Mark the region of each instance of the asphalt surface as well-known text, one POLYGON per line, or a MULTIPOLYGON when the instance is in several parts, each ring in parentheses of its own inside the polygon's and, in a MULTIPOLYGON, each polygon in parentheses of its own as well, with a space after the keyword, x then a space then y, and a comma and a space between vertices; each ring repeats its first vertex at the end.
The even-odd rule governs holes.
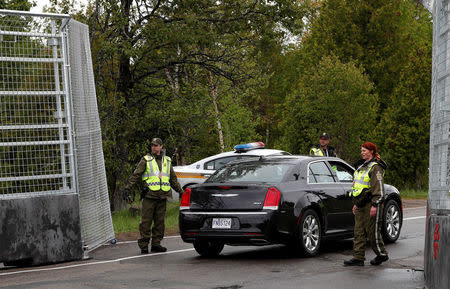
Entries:
POLYGON ((371 266, 368 261, 375 256, 369 246, 367 246, 365 267, 344 267, 341 262, 352 257, 352 240, 325 243, 319 255, 312 258, 294 257, 285 246, 277 245, 261 247, 236 247, 226 246, 220 256, 213 258, 201 258, 194 250, 191 244, 183 243, 179 236, 168 236, 162 242, 168 248, 168 252, 140 255, 135 241, 121 242, 115 245, 106 245, 90 253, 90 259, 77 262, 70 262, 46 266, 23 268, 0 267, 0 288, 200 288, 223 289, 254 288, 306 288, 310 289, 329 288, 356 288, 360 289, 383 288, 423 288, 425 283, 423 273, 423 258, 425 230, 425 200, 413 202, 406 202, 404 213, 404 221, 400 238, 396 243, 387 245, 390 260, 379 266, 371 266))

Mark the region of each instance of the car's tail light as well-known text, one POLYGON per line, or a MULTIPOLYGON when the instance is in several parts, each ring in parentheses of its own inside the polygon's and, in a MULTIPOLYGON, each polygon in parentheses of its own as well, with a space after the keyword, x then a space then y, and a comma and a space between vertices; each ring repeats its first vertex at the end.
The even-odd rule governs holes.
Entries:
POLYGON ((190 208, 190 200, 191 190, 190 188, 186 188, 182 196, 182 198, 180 204, 180 210, 185 210, 190 208))
POLYGON ((265 199, 263 209, 276 210, 278 209, 280 197, 280 192, 274 187, 272 187, 268 189, 265 199))

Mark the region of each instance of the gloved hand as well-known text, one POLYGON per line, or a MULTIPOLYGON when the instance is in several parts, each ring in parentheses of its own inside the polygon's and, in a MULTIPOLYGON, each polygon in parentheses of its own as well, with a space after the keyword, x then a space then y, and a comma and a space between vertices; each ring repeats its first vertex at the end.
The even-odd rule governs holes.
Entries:
POLYGON ((124 189, 123 192, 123 198, 127 203, 131 204, 133 202, 133 198, 131 197, 130 192, 128 189, 124 189))
POLYGON ((140 193, 140 199, 141 201, 144 200, 144 199, 147 194, 148 191, 149 193, 149 189, 147 185, 143 186, 143 187, 140 193))

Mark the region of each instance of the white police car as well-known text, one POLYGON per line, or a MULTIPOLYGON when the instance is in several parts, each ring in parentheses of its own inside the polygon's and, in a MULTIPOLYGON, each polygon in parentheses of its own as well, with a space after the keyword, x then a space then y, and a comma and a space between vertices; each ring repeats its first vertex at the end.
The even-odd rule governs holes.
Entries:
POLYGON ((273 155, 290 155, 290 153, 281 150, 271 149, 264 149, 264 142, 255 142, 252 143, 236 145, 233 151, 221 153, 198 161, 190 165, 182 166, 174 166, 173 168, 177 175, 178 181, 183 189, 191 185, 203 183, 204 181, 218 169, 228 163, 228 162, 250 157, 255 157, 273 155))

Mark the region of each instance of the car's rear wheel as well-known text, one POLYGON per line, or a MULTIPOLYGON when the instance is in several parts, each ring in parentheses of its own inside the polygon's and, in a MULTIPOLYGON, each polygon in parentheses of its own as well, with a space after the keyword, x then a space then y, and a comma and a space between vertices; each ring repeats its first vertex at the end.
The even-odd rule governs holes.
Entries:
POLYGON ((321 245, 322 237, 320 220, 317 214, 314 210, 306 210, 303 214, 300 221, 297 235, 296 246, 299 252, 306 256, 313 256, 318 254, 321 245))
POLYGON ((205 257, 211 257, 219 255, 221 251, 222 251, 224 247, 223 243, 207 241, 205 240, 199 240, 194 242, 194 247, 198 254, 205 257))
POLYGON ((396 201, 391 199, 385 204, 383 213, 382 230, 382 234, 383 238, 386 243, 392 243, 396 241, 399 237, 400 233, 401 221, 401 214, 399 206, 396 201))

